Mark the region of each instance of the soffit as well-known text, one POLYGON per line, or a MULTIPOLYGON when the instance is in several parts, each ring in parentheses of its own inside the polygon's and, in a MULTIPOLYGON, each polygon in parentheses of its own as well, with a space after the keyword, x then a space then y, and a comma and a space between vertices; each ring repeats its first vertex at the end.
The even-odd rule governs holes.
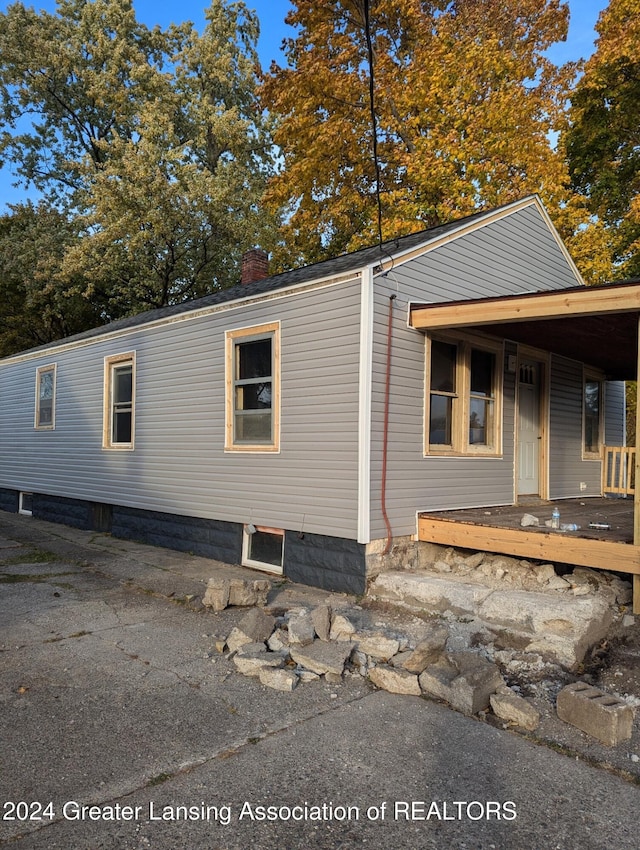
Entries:
POLYGON ((410 325, 423 331, 462 328, 479 331, 551 352, 599 368, 611 380, 636 380, 638 364, 638 323, 640 315, 640 282, 595 287, 581 287, 558 291, 434 305, 412 305, 410 325))

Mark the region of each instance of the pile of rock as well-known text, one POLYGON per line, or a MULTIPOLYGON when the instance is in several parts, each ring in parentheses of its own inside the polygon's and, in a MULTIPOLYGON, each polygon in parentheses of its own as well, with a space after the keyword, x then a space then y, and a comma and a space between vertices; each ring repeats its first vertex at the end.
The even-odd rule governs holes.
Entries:
MULTIPOLYGON (((225 638, 217 642, 218 651, 227 653, 240 673, 259 679, 266 687, 291 692, 299 683, 321 679, 333 683, 340 682, 345 675, 359 675, 369 679, 377 687, 392 693, 431 696, 445 701, 455 709, 468 715, 487 710, 495 698, 494 712, 502 719, 530 729, 537 728, 539 714, 532 705, 506 686, 498 667, 478 652, 469 651, 447 652, 449 628, 440 622, 424 622, 420 639, 414 640, 404 635, 360 628, 353 609, 332 610, 330 604, 324 603, 313 608, 295 607, 283 611, 273 606, 251 608, 225 638)), ((216 580, 212 580, 204 602, 212 607, 219 606, 221 597, 216 580)))
POLYGON ((496 554, 461 550, 436 544, 422 543, 419 550, 419 568, 437 573, 443 576, 462 577, 471 582, 477 582, 496 589, 517 589, 541 592, 561 592, 574 596, 593 594, 604 596, 611 602, 618 605, 630 605, 632 598, 632 585, 610 572, 574 566, 571 572, 550 563, 539 563, 496 554))

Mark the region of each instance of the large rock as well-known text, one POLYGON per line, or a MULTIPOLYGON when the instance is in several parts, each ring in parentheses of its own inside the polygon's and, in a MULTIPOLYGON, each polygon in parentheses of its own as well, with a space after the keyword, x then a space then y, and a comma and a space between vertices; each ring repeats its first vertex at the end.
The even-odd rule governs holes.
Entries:
POLYGON ((299 679, 297 675, 292 671, 281 668, 262 667, 259 671, 259 678, 262 684, 270 688, 285 692, 290 692, 297 686, 299 679))
POLYGON ((264 642, 269 638, 272 633, 275 626, 275 618, 267 614, 260 608, 252 608, 240 621, 230 634, 227 640, 228 649, 233 652, 243 645, 251 643, 264 642))
POLYGON ((501 692, 490 695, 490 705, 495 715, 502 720, 516 725, 528 731, 534 731, 538 726, 540 722, 540 715, 533 705, 523 698, 512 692, 510 693, 501 692))
POLYGON ((447 702, 455 709, 467 715, 472 715, 487 708, 491 694, 495 693, 504 683, 497 667, 475 652, 445 653, 436 664, 428 666, 419 677, 419 682, 423 691, 447 702))
POLYGON ((267 652, 264 644, 258 643, 244 645, 234 656, 233 660, 237 670, 245 675, 259 677, 261 669, 267 668, 282 667, 285 662, 287 657, 286 653, 274 652, 267 652))
POLYGON ((312 610, 311 617, 316 634, 321 640, 328 641, 330 635, 332 611, 329 603, 324 603, 312 610))
POLYGON ((344 666, 354 647, 353 643, 344 641, 333 643, 316 640, 312 644, 302 647, 294 646, 290 648, 291 658, 299 665, 315 673, 322 675, 329 673, 341 676, 344 670, 344 666))
POLYGON ((262 606, 266 605, 268 594, 271 589, 271 582, 265 579, 254 580, 232 579, 229 582, 229 600, 228 604, 233 606, 246 607, 257 605, 262 606))
POLYGON ((392 638, 380 633, 354 633, 353 638, 360 652, 377 660, 386 661, 398 653, 400 645, 399 640, 392 638))
POLYGON ((311 615, 307 612, 303 613, 298 613, 288 619, 287 623, 289 643, 291 646, 296 645, 307 645, 313 643, 315 636, 315 627, 311 615))
POLYGON ((351 641, 356 629, 353 623, 345 615, 333 613, 329 637, 333 641, 351 641))
POLYGON ((379 688, 392 693, 412 695, 421 695, 421 689, 417 675, 412 674, 404 670, 391 667, 384 665, 378 665, 369 671, 369 678, 371 682, 379 688))
POLYGON ((450 632, 446 626, 439 626, 434 629, 432 633, 420 641, 402 662, 402 666, 409 672, 418 674, 422 673, 429 664, 435 663, 444 650, 450 632))
POLYGON ((215 612, 219 612, 225 609, 229 603, 229 598, 230 584, 228 579, 215 577, 209 580, 206 591, 203 598, 203 603, 205 607, 212 607, 215 612))

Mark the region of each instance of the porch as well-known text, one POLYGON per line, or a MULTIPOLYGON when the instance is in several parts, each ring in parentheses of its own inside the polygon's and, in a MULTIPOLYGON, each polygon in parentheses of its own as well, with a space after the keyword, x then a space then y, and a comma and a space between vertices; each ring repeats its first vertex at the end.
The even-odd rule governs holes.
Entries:
MULTIPOLYGON (((633 492, 640 462, 640 454, 631 449, 612 447, 601 454, 603 478, 601 493, 620 496, 611 499, 585 498, 563 499, 555 502, 561 513, 561 523, 581 525, 581 529, 571 532, 554 531, 546 527, 543 521, 550 519, 553 502, 520 502, 517 506, 423 513, 418 516, 418 538, 425 541, 540 560, 604 569, 633 575, 634 613, 640 614, 640 500, 634 504, 633 492), (524 512, 540 516, 540 526, 523 528, 520 524, 524 512), (589 528, 590 523, 610 525, 610 529, 589 528)), ((639 376, 638 363, 640 323, 640 281, 445 303, 411 305, 409 326, 427 333, 463 329, 510 340, 520 345, 540 349, 596 368, 609 380, 637 381, 639 376)), ((636 444, 640 446, 640 415, 636 421, 636 444)), ((548 488, 541 484, 539 491, 542 496, 549 496, 548 488)))
POLYGON ((640 597, 638 591, 638 577, 640 573, 640 547, 634 544, 634 498, 589 498, 559 500, 553 502, 533 499, 524 501, 516 505, 423 513, 418 515, 418 540, 462 548, 499 553, 534 560, 583 566, 634 575, 634 613, 640 613, 640 597), (574 524, 581 527, 575 531, 559 531, 545 526, 545 521, 550 520, 553 507, 559 507, 562 524, 574 524), (521 527, 521 520, 526 513, 539 518, 539 526, 521 527))

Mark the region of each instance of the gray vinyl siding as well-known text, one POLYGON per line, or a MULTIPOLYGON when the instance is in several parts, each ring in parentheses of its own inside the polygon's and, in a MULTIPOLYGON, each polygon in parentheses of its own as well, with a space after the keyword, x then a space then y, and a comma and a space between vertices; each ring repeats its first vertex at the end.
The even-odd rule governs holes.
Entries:
POLYGON ((400 291, 406 292, 414 303, 443 302, 488 297, 495 297, 576 286, 581 282, 574 276, 564 254, 536 207, 529 206, 493 223, 434 249, 389 273, 390 277, 397 281, 400 291))
POLYGON ((0 365, 0 395, 3 407, 3 426, 0 436, 0 486, 183 515, 265 525, 354 538, 357 528, 358 391, 360 283, 355 281, 295 295, 278 296, 247 306, 227 308, 213 314, 154 327, 139 326, 112 339, 97 338, 68 351, 46 351, 41 357, 0 365), (225 453, 225 331, 277 321, 281 322, 281 436, 279 453, 225 453), (102 450, 103 357, 135 350, 136 356, 135 450, 102 450), (57 368, 55 431, 33 430, 36 367, 56 362, 57 368))
POLYGON ((575 361, 555 356, 551 360, 549 442, 549 490, 551 499, 596 496, 601 494, 601 462, 597 460, 583 460, 582 454, 583 436, 583 365, 575 361), (586 489, 581 490, 580 482, 587 484, 586 489))
POLYGON ((604 441, 606 445, 615 446, 626 446, 626 382, 618 381, 605 383, 605 428, 604 441))
MULTIPOLYGON (((492 297, 575 286, 578 282, 557 242, 536 207, 530 206, 434 249, 376 279, 373 364, 371 492, 371 539, 387 536, 381 508, 381 496, 385 361, 389 295, 395 295, 386 505, 394 537, 416 532, 416 512, 507 504, 514 502, 514 452, 515 374, 504 371, 502 453, 500 457, 424 457, 425 335, 407 327, 409 304, 492 297)), ((515 353, 515 346, 508 342, 504 353, 515 353)))

